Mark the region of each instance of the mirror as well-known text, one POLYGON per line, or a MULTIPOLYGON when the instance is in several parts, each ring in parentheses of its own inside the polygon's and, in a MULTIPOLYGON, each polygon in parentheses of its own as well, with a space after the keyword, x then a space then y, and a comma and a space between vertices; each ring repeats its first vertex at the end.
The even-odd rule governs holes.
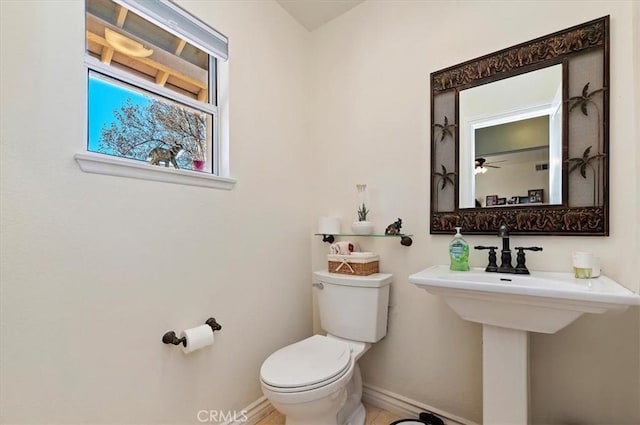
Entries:
POLYGON ((465 233, 493 234, 503 222, 515 234, 608 235, 608 42, 609 20, 608 16, 496 52, 431 74, 431 117, 432 121, 431 160, 431 233, 451 233, 456 226, 462 226, 465 233))
MULTIPOLYGON (((492 207, 529 203, 529 190, 542 190, 540 204, 562 204, 561 176, 562 166, 562 64, 553 66, 461 91, 459 97, 460 151, 459 208, 492 207)), ((531 196, 531 201, 535 202, 536 198, 531 196)))

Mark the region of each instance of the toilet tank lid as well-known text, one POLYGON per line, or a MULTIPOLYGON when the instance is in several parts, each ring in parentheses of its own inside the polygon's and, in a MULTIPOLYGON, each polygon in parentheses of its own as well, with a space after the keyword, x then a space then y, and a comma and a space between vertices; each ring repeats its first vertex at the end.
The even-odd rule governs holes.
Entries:
POLYGON ((341 373, 349 366, 351 359, 351 349, 349 345, 339 340, 319 335, 315 335, 308 338, 280 349, 269 356, 262 365, 260 373, 262 380, 272 386, 287 388, 301 387, 323 382, 341 373))
POLYGON ((342 275, 344 274, 331 273, 326 270, 313 271, 313 281, 316 283, 324 283, 349 286, 370 287, 381 287, 389 285, 392 281, 393 275, 386 273, 377 273, 366 276, 342 275))

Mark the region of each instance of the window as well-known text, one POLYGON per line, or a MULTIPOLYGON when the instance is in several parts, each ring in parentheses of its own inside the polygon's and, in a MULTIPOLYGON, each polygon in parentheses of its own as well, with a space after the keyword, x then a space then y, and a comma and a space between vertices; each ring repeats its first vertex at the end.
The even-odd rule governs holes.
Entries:
POLYGON ((227 59, 227 39, 223 36, 168 0, 149 1, 139 0, 85 0, 86 8, 87 124, 87 151, 136 161, 145 168, 152 168, 156 171, 164 167, 219 175, 219 154, 220 114, 217 100, 219 89, 218 71, 220 62, 227 59))

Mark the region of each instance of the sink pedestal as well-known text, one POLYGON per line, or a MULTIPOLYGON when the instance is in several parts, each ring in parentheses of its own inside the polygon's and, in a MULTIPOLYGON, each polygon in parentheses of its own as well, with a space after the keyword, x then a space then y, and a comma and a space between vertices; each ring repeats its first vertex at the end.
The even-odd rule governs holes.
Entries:
POLYGON ((492 425, 502 424, 517 425, 527 425, 528 419, 528 331, 504 328, 483 324, 483 424, 492 425))

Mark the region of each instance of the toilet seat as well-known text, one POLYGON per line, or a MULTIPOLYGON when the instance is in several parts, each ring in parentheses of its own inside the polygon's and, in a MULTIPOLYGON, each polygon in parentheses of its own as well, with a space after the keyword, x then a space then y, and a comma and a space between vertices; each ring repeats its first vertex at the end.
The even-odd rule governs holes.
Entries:
POLYGON ((275 352, 264 361, 260 374, 262 383, 272 391, 281 393, 302 392, 326 386, 338 380, 351 370, 354 362, 351 353, 351 347, 344 342, 319 335, 314 336, 290 345, 275 352))

